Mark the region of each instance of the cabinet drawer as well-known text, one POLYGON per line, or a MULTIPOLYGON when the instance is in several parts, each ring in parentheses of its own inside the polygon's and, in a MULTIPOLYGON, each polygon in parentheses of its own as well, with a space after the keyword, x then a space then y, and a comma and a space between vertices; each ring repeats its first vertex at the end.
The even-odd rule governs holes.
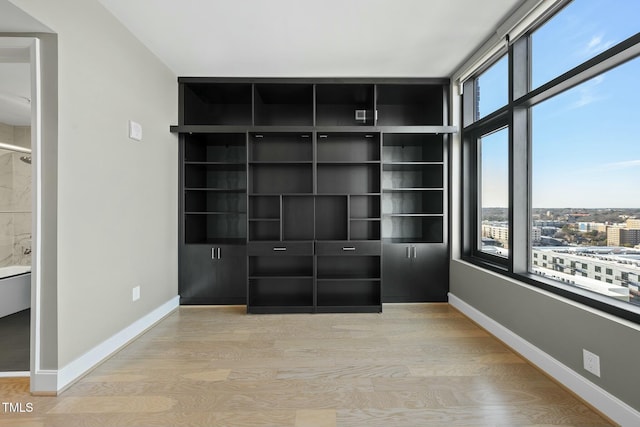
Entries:
POLYGON ((316 242, 316 255, 334 255, 381 255, 381 243, 378 241, 332 241, 330 242, 316 242))
POLYGON ((270 255, 275 256, 308 255, 313 255, 313 241, 289 242, 270 241, 272 242, 250 242, 248 245, 248 256, 263 256, 270 255))

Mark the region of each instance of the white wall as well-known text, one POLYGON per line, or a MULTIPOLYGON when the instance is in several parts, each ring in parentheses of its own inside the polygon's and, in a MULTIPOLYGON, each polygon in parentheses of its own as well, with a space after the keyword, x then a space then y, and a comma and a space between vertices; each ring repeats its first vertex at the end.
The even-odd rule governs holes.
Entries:
MULTIPOLYGON (((57 159, 48 153, 43 166, 54 171, 57 163, 57 271, 55 279, 57 283, 57 368, 62 368, 177 295, 177 138, 169 132, 169 125, 177 121, 177 77, 123 27, 118 21, 95 0, 11 0, 14 4, 57 33, 57 83, 58 103, 57 159), (135 120, 143 125, 143 142, 128 140, 128 120, 135 120), (141 285, 141 300, 132 303, 132 287, 141 285)), ((45 67, 43 78, 56 72, 45 67)), ((44 134, 43 147, 53 137, 44 134)), ((43 275, 43 291, 47 284, 48 277, 43 275)), ((42 259, 56 256, 45 252, 42 259)))

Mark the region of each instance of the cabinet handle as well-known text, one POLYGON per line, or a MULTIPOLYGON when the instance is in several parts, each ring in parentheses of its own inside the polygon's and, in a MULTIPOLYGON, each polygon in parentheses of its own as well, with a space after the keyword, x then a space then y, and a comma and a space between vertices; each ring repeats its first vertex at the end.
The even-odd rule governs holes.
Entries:
POLYGON ((288 249, 285 247, 273 247, 273 251, 285 251, 288 249))
POLYGON ((357 249, 354 247, 343 247, 342 250, 345 251, 354 251, 357 249))
POLYGON ((408 246, 406 248, 406 258, 411 258, 411 248, 412 247, 408 246))
POLYGON ((211 259, 216 259, 216 248, 211 248, 211 259))
POLYGON ((217 248, 217 259, 221 259, 221 248, 219 248, 221 247, 217 248))
POLYGON ((413 258, 417 258, 417 247, 415 246, 412 247, 413 253, 413 258))

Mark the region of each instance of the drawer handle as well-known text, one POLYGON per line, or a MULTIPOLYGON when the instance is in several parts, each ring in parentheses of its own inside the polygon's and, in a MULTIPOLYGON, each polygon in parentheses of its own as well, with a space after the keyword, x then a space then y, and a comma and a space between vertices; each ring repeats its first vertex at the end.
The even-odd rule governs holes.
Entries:
POLYGON ((285 251, 288 249, 285 247, 273 247, 273 251, 285 251))
POLYGON ((345 251, 354 251, 357 249, 354 247, 343 247, 342 250, 345 251))

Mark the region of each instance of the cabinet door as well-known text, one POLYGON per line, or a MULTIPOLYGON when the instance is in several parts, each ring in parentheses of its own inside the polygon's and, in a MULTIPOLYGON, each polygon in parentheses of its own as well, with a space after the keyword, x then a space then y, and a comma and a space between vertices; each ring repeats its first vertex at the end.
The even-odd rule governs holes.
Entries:
POLYGON ((440 244, 418 243, 405 243, 403 244, 385 244, 383 250, 383 302, 438 302, 447 300, 448 284, 448 270, 446 246, 440 244))
POLYGON ((406 302, 410 301, 411 289, 414 281, 412 268, 410 244, 384 244, 383 248, 382 265, 382 284, 383 302, 391 303, 396 302, 406 302))
POLYGON ((412 284, 410 292, 410 302, 446 302, 448 290, 448 257, 446 244, 439 244, 419 243, 411 245, 411 251, 413 256, 410 260, 411 264, 412 284))
POLYGON ((181 252, 179 291, 182 304, 244 304, 246 300, 246 247, 239 245, 185 245, 181 252))

